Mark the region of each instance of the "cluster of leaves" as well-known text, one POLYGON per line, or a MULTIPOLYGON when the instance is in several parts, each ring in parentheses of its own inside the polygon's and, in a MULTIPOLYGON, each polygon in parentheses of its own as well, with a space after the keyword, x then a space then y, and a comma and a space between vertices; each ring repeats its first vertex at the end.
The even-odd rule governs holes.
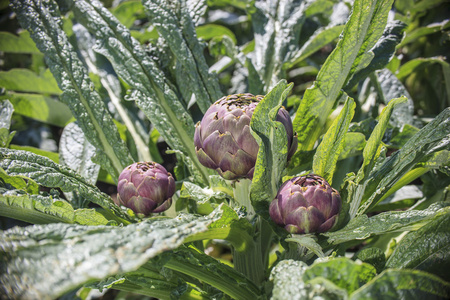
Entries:
POLYGON ((0 72, 1 99, 0 134, 0 214, 4 225, 13 219, 27 223, 0 231, 0 270, 1 294, 9 298, 56 298, 65 294, 85 300, 92 291, 112 289, 163 299, 231 298, 236 299, 371 298, 450 298, 450 168, 450 69, 443 50, 448 43, 448 6, 445 0, 353 0, 272 0, 268 1, 196 0, 89 1, 83 0, 12 0, 10 8, 1 1, 0 8, 16 18, 9 31, 0 32, 0 49, 5 70, 0 72), (247 92, 266 95, 253 114, 250 126, 260 146, 253 181, 227 182, 199 163, 193 145, 194 125, 214 101, 226 94, 247 92), (335 231, 314 235, 289 235, 271 222, 267 209, 282 182, 291 177, 312 172, 323 177, 341 193, 343 205, 335 231), (178 190, 173 208, 164 215, 141 220, 131 211, 119 206, 96 183, 115 183, 122 169, 135 161, 157 161, 170 168, 177 180, 178 190), (300 146, 288 165, 285 130, 274 119, 281 104, 290 110, 300 146), (232 260, 207 254, 211 249, 232 251, 232 260))

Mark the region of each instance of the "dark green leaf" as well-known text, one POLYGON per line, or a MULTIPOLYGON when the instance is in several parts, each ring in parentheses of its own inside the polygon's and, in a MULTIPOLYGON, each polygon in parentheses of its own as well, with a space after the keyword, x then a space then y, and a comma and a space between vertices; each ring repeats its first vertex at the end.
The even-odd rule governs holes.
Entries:
POLYGON ((387 263, 387 267, 392 268, 412 268, 433 273, 448 281, 450 280, 450 213, 446 213, 416 231, 408 233, 399 243, 390 257, 387 263))
POLYGON ((391 232, 416 230, 435 219, 444 214, 448 214, 449 208, 448 203, 437 203, 424 210, 394 211, 381 213, 369 218, 367 215, 362 215, 353 219, 343 228, 334 232, 323 233, 322 235, 328 238, 328 242, 334 244, 338 244, 349 241, 356 240, 363 240, 376 235, 380 235, 391 232))
POLYGON ((450 296, 450 284, 442 280, 438 277, 424 272, 413 270, 400 270, 390 269, 385 271, 376 277, 370 282, 362 287, 351 295, 350 300, 371 299, 395 300, 400 299, 448 299, 450 296))

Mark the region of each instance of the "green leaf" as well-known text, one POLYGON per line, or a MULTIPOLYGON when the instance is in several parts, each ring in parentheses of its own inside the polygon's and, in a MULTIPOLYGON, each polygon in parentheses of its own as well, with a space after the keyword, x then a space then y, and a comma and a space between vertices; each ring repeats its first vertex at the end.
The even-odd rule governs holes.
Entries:
POLYGON ((311 251, 320 258, 322 258, 325 256, 322 250, 322 247, 317 243, 317 239, 315 239, 315 236, 304 234, 302 235, 291 235, 293 236, 284 240, 287 242, 291 242, 296 243, 301 246, 305 247, 309 250, 311 251))
POLYGON ((342 151, 339 156, 339 160, 340 160, 357 155, 361 154, 366 144, 365 136, 363 133, 357 132, 347 132, 344 137, 343 145, 344 144, 342 151))
POLYGON ((79 22, 89 30, 98 40, 94 50, 108 58, 112 64, 116 72, 132 89, 131 93, 126 97, 130 100, 135 100, 137 105, 152 123, 170 147, 175 150, 181 151, 183 158, 191 171, 200 182, 207 183, 210 172, 200 164, 197 158, 193 142, 194 130, 194 124, 190 115, 178 98, 176 92, 172 88, 172 84, 166 81, 163 73, 155 62, 148 55, 137 40, 131 37, 129 31, 98 1, 76 1, 71 8, 79 22))
POLYGON ((15 150, 21 150, 33 153, 37 155, 46 157, 56 163, 59 163, 59 157, 58 153, 53 152, 49 151, 43 150, 39 148, 29 146, 11 145, 10 144, 10 149, 15 150))
POLYGON ((380 274, 371 281, 353 293, 349 299, 353 300, 370 299, 396 300, 399 299, 448 299, 450 296, 450 284, 446 282, 434 275, 419 271, 413 270, 401 270, 389 269, 380 274))
POLYGON ((71 111, 65 104, 50 97, 38 94, 18 93, 7 93, 7 96, 15 108, 16 113, 33 119, 48 124, 63 127, 70 122, 73 118, 71 111))
POLYGON ((128 28, 132 27, 133 23, 139 18, 144 18, 145 16, 144 10, 143 6, 141 2, 137 0, 129 1, 122 2, 110 11, 114 14, 114 15, 119 21, 121 23, 128 28))
POLYGON ((424 210, 397 211, 393 211, 381 213, 369 218, 367 215, 362 215, 352 219, 344 228, 334 232, 323 233, 322 235, 328 238, 328 242, 334 245, 353 240, 363 240, 373 236, 380 235, 392 232, 416 230, 440 216, 449 212, 449 203, 437 203, 424 210))
MULTIPOLYGON (((349 91, 352 87, 365 78, 371 73, 376 70, 380 70, 386 66, 392 58, 395 53, 396 47, 399 44, 403 37, 403 32, 406 26, 407 25, 399 21, 394 21, 392 22, 388 22, 383 34, 376 43, 370 51, 373 52, 373 58, 367 66, 355 73, 344 89, 345 90, 349 91)), ((388 100, 402 96, 403 95, 396 95, 388 98, 388 100)))
POLYGON ((18 34, 18 36, 8 32, 0 32, 0 51, 8 53, 18 53, 37 54, 41 54, 31 38, 28 31, 23 31, 18 34))
POLYGON ((27 177, 18 175, 16 176, 11 176, 6 173, 4 169, 0 169, 0 179, 5 183, 10 185, 16 189, 21 190, 27 193, 34 194, 38 194, 39 192, 39 186, 36 182, 31 179, 27 177))
POLYGON ((111 211, 116 215, 122 218, 129 219, 129 216, 122 212, 109 196, 103 193, 96 187, 86 182, 84 178, 77 174, 69 168, 59 165, 47 158, 25 151, 0 148, 0 167, 4 169, 8 175, 14 176, 19 175, 31 178, 39 184, 48 187, 55 188, 59 188, 64 192, 72 192, 76 191, 79 195, 87 200, 97 204, 111 211))
POLYGON ((178 71, 182 73, 183 77, 178 79, 178 85, 182 86, 190 91, 195 98, 198 105, 203 113, 210 107, 210 105, 222 96, 220 89, 218 80, 215 74, 210 74, 208 65, 203 54, 203 48, 197 39, 193 22, 187 9, 187 3, 183 1, 179 2, 171 3, 167 1, 158 0, 146 1, 142 2, 150 20, 157 29, 161 36, 165 39, 176 58, 177 66, 178 71))
POLYGON ((222 291, 233 299, 244 300, 256 298, 261 294, 260 289, 246 277, 229 266, 219 262, 215 259, 193 248, 178 248, 180 249, 165 253, 159 257, 165 267, 191 276, 205 282, 222 291))
POLYGON ((4 190, 0 195, 0 215, 2 216, 11 218, 34 224, 58 223, 62 222, 67 223, 74 223, 74 211, 72 207, 68 202, 59 199, 55 199, 51 196, 46 196, 34 194, 27 194, 17 190, 4 190))
POLYGON ((313 173, 321 176, 331 184, 338 159, 344 147, 344 137, 346 136, 349 126, 354 114, 356 105, 352 98, 347 98, 343 108, 338 117, 333 122, 318 147, 314 156, 313 165, 313 173))
POLYGON ((353 258, 358 259, 375 267, 377 273, 381 273, 384 270, 386 262, 386 257, 384 251, 379 248, 375 247, 371 247, 369 248, 365 248, 357 252, 353 258))
POLYGON ((8 147, 15 133, 16 132, 10 132, 11 120, 14 111, 14 107, 13 106, 9 100, 2 100, 0 103, 0 147, 8 147))
POLYGON ((91 159, 95 154, 95 148, 87 141, 83 132, 76 122, 67 125, 62 132, 60 139, 59 154, 60 164, 69 167, 84 178, 86 182, 95 186, 100 168, 100 166, 93 163, 91 159))
POLYGON ((345 290, 350 294, 375 277, 376 273, 374 267, 365 263, 355 262, 347 258, 341 257, 339 258, 334 258, 323 261, 317 261, 310 266, 304 273, 303 278, 304 282, 312 281, 317 277, 323 277, 332 282, 339 287, 345 290))
POLYGON ((17 15, 22 27, 29 30, 32 37, 38 47, 45 55, 46 61, 63 93, 60 99, 71 108, 73 114, 77 119, 87 138, 96 148, 98 152, 98 161, 102 161, 102 167, 112 174, 113 178, 117 178, 122 170, 133 161, 124 143, 120 138, 117 129, 104 104, 98 93, 93 90, 93 84, 74 50, 60 26, 61 18, 54 2, 37 3, 32 1, 20 0, 13 0, 12 7, 17 15))
POLYGON ((256 212, 261 214, 268 219, 268 206, 275 196, 277 192, 287 161, 288 149, 286 131, 283 125, 279 122, 275 121, 278 111, 291 89, 293 84, 288 85, 286 81, 282 80, 270 91, 256 107, 251 119, 250 126, 253 132, 252 133, 259 145, 259 149, 250 191, 250 198, 253 206, 256 212))
POLYGON ((6 271, 1 273, 0 280, 9 298, 23 297, 28 298, 56 298, 61 295, 84 283, 94 280, 100 280, 107 277, 136 270, 150 259, 167 250, 178 248, 186 238, 196 233, 206 231, 209 224, 221 216, 218 210, 208 216, 200 217, 189 215, 181 215, 174 219, 156 218, 148 219, 136 224, 131 224, 127 226, 88 226, 69 224, 53 224, 21 228, 17 227, 0 233, 2 244, 1 250, 2 255, 1 268, 6 271))
MULTIPOLYGON (((450 142, 450 107, 443 111, 434 119, 413 136, 401 149, 387 158, 379 165, 371 171, 368 179, 368 183, 363 196, 364 201, 362 206, 358 209, 358 215, 362 214, 377 204, 383 197, 384 193, 393 187, 397 181, 409 172, 416 164, 420 162, 426 157, 444 149, 448 149, 450 142)), ((403 184, 408 184, 409 182, 404 181, 403 184)))
MULTIPOLYGON (((291 0, 273 1, 256 1, 254 4, 254 11, 252 15, 252 25, 254 33, 255 45, 253 60, 253 64, 261 77, 265 85, 265 90, 267 90, 275 86, 279 80, 285 77, 282 73, 283 64, 290 61, 294 56, 299 44, 299 38, 302 26, 306 17, 304 13, 310 3, 306 1, 297 1, 291 0)), ((265 91, 258 91, 259 94, 265 91)))
MULTIPOLYGON (((398 48, 404 47, 406 45, 414 42, 421 37, 425 36, 439 32, 443 32, 446 26, 447 28, 450 23, 450 19, 446 19, 439 23, 433 23, 426 26, 421 26, 407 33, 405 37, 402 42, 398 45, 398 48)), ((424 3, 429 1, 422 1, 424 3)))
POLYGON ((8 71, 0 71, 0 86, 8 90, 23 92, 33 93, 37 93, 53 95, 60 95, 62 92, 49 69, 47 69, 40 75, 28 69, 12 69, 8 71))
POLYGON ((195 28, 198 38, 206 40, 209 40, 215 37, 223 36, 227 36, 228 37, 232 40, 234 44, 237 44, 237 40, 235 35, 231 30, 224 26, 216 24, 204 24, 206 25, 202 25, 195 28))
POLYGON ((429 65, 437 63, 442 65, 443 67, 447 66, 448 67, 449 65, 445 60, 443 57, 432 57, 430 58, 419 58, 413 59, 409 61, 402 65, 396 74, 397 78, 400 80, 404 80, 408 76, 415 72, 419 71, 424 68, 428 67, 429 65))
POLYGON ((395 106, 406 101, 406 98, 398 98, 390 101, 389 104, 385 107, 380 115, 378 123, 373 130, 363 150, 363 163, 354 180, 354 185, 350 185, 348 189, 348 196, 343 200, 350 204, 350 218, 352 218, 356 215, 358 210, 365 199, 363 198, 369 176, 372 171, 379 156, 380 156, 382 144, 381 142, 388 124, 390 117, 395 106))
POLYGON ((433 273, 448 281, 450 280, 450 213, 446 213, 430 222, 418 230, 407 234, 398 244, 386 264, 387 268, 399 268, 403 269, 407 268, 416 269, 433 273))
POLYGON ((319 298, 326 299, 346 299, 350 293, 362 286, 369 281, 375 276, 375 269, 371 266, 367 264, 355 262, 347 258, 330 258, 328 259, 318 260, 310 266, 301 261, 285 260, 278 263, 271 271, 270 278, 274 285, 272 292, 272 300, 297 299, 315 299, 319 298))
POLYGON ((315 83, 311 88, 307 89, 293 121, 294 129, 299 135, 298 139, 299 143, 299 150, 311 150, 319 137, 329 115, 335 106, 340 97, 342 89, 348 81, 354 74, 368 65, 371 61, 374 55, 372 51, 370 51, 384 31, 388 14, 393 2, 392 0, 358 0, 354 2, 351 16, 346 25, 342 34, 342 39, 340 39, 335 49, 328 57, 326 61, 320 70, 315 83))
POLYGON ((332 25, 324 28, 320 28, 303 44, 302 48, 298 50, 291 62, 287 64, 287 67, 291 67, 296 64, 302 61, 316 52, 339 37, 340 34, 344 28, 344 25, 332 25))
POLYGON ((371 76, 378 91, 378 95, 381 99, 384 104, 388 104, 391 100, 391 99, 398 98, 403 96, 407 98, 407 102, 397 105, 392 113, 391 117, 390 122, 392 126, 400 128, 406 124, 413 126, 414 124, 413 113, 414 115, 414 104, 411 97, 406 88, 397 78, 396 76, 387 69, 385 69, 375 72, 375 76, 371 76))

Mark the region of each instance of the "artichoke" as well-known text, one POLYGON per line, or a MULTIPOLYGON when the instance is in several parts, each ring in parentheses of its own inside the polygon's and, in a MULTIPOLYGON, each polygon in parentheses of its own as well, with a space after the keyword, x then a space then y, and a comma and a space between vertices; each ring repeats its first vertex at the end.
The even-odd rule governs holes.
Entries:
POLYGON ((171 174, 167 172, 165 168, 159 164, 154 162, 137 162, 125 168, 119 176, 118 187, 118 194, 117 199, 120 204, 133 210, 135 213, 147 216, 151 213, 159 213, 168 209, 172 203, 172 197, 175 191, 175 181, 171 174))
MULTIPOLYGON (((247 94, 237 94, 226 96, 216 101, 206 112, 201 121, 197 123, 195 130, 194 142, 197 155, 200 162, 205 166, 216 171, 225 179, 232 180, 243 178, 247 178, 252 179, 256 160, 259 147, 257 142, 251 133, 250 126, 250 121, 256 105, 262 100, 264 96, 247 94)), ((297 148, 297 138, 294 134, 293 129, 292 122, 288 112, 283 107, 279 109, 276 120, 282 123, 286 130, 288 141, 288 161, 295 152, 297 148)))
POLYGON ((297 234, 312 233, 320 233, 328 231, 335 225, 341 206, 341 198, 338 192, 330 186, 326 180, 319 176, 310 174, 305 176, 295 177, 285 182, 280 188, 275 198, 270 205, 269 212, 272 220, 277 224, 284 227, 288 232, 297 234))

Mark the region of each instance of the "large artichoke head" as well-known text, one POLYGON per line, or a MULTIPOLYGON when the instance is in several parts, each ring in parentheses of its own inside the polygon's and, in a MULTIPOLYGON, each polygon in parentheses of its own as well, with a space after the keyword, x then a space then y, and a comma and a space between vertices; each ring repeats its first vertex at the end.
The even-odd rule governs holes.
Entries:
POLYGON ((133 210, 135 213, 147 216, 151 213, 158 213, 167 210, 172 204, 172 197, 175 191, 175 181, 171 174, 160 164, 153 162, 137 162, 125 168, 119 176, 118 187, 118 200, 120 204, 133 210))
POLYGON ((341 206, 341 199, 339 193, 329 185, 327 181, 321 177, 316 175, 305 175, 307 176, 295 177, 285 182, 280 188, 275 199, 271 202, 269 212, 272 220, 279 225, 284 227, 288 232, 297 234, 312 233, 320 233, 328 231, 335 225, 341 206))
MULTIPOLYGON (((226 96, 216 101, 206 112, 202 120, 196 126, 194 140, 196 152, 199 160, 204 166, 216 170, 224 179, 233 180, 243 178, 247 178, 252 179, 258 151, 259 149, 258 143, 252 135, 250 129, 250 121, 256 105, 262 100, 264 96, 247 94, 237 94, 226 96)), ((284 108, 280 108, 277 115, 276 120, 283 124, 286 130, 289 150, 288 155, 289 160, 297 148, 297 137, 294 135, 292 123, 289 114, 284 108)))

